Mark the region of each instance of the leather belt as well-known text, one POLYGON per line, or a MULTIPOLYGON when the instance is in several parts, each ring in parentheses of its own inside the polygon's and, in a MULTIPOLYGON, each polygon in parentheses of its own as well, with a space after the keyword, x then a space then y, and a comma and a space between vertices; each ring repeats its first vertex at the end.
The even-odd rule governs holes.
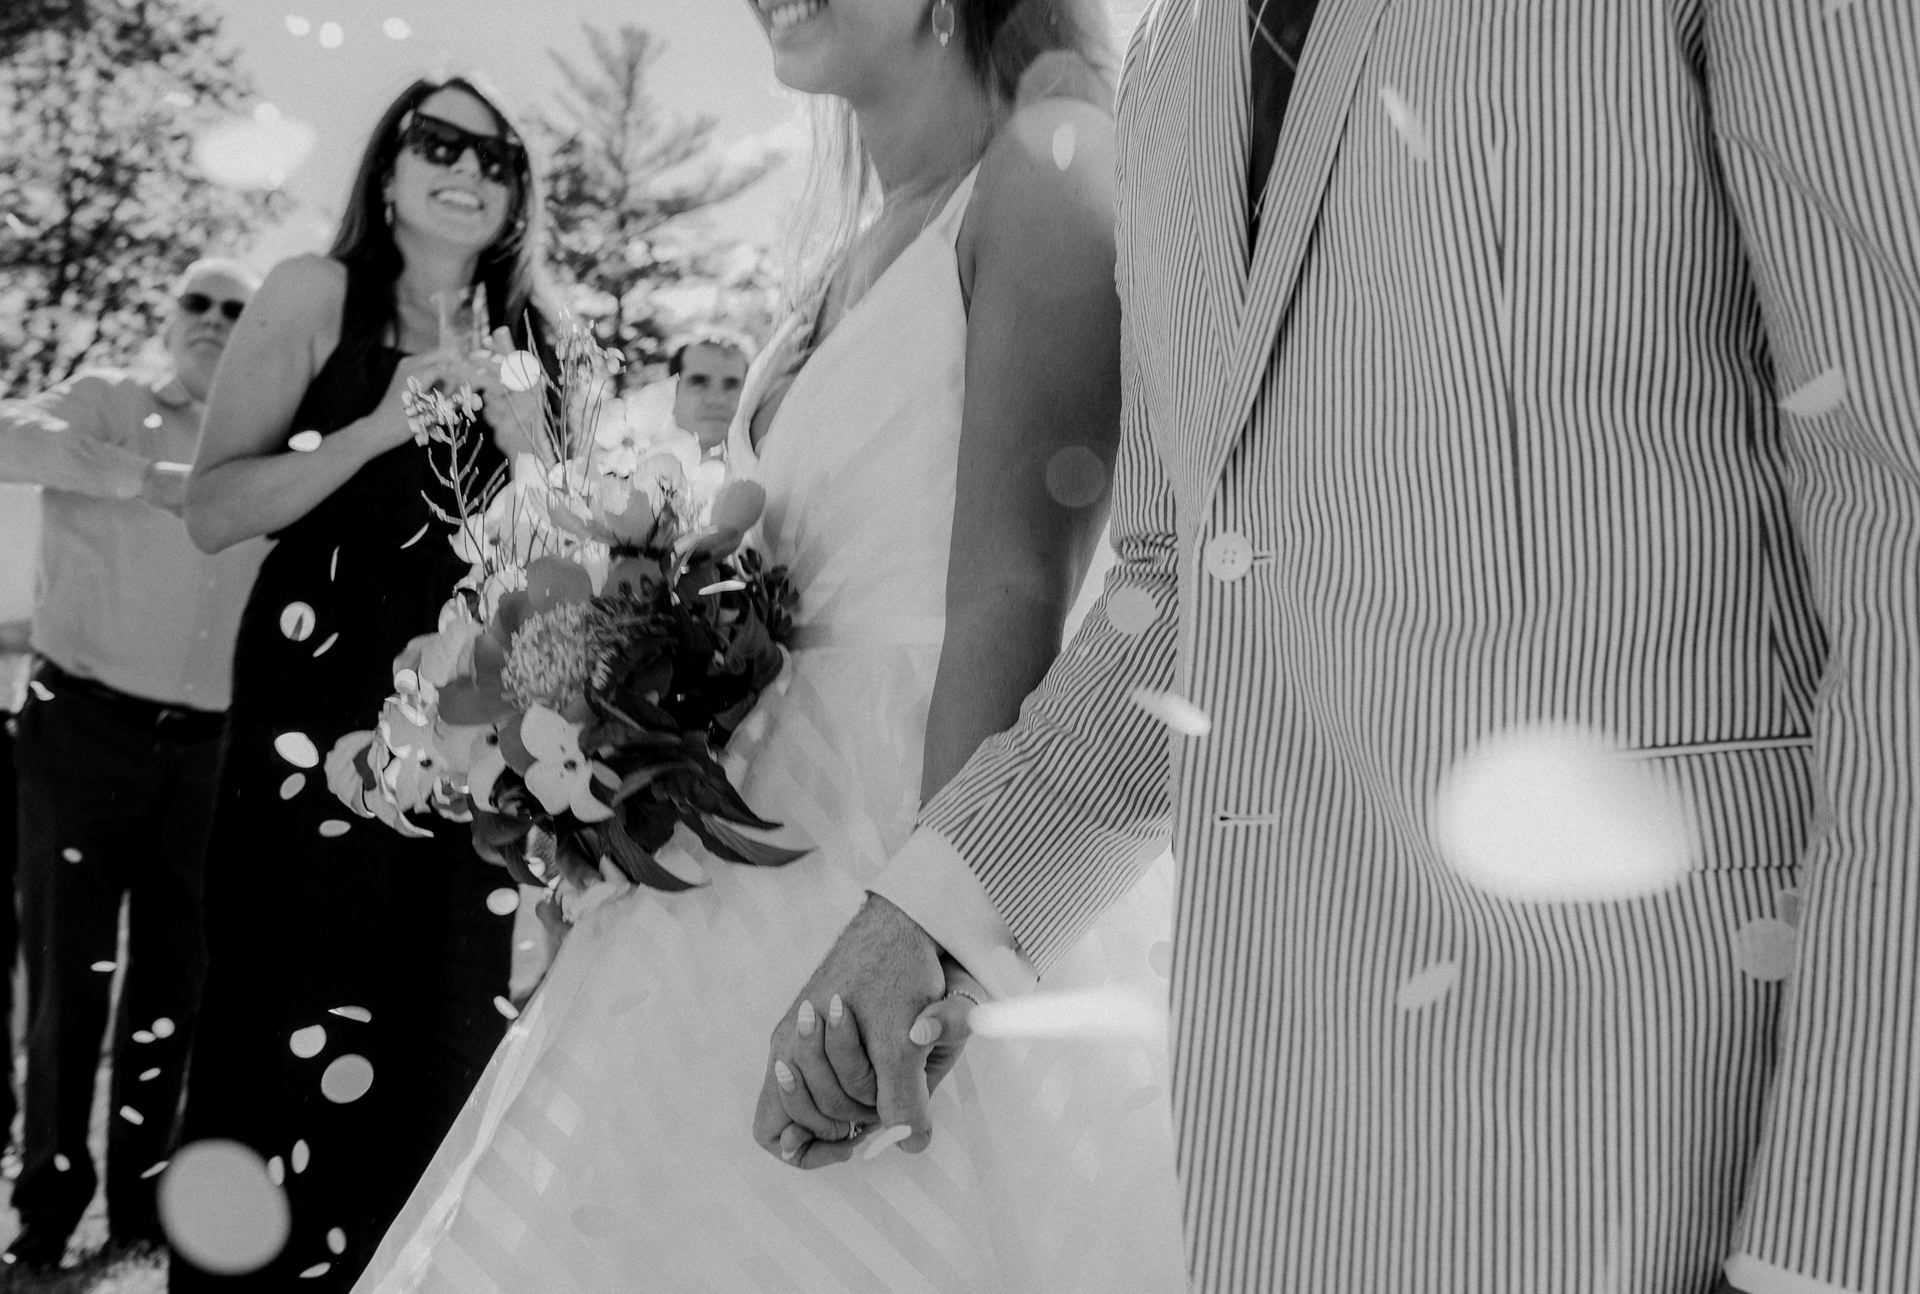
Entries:
POLYGON ((153 732, 155 738, 179 744, 195 744, 219 738, 225 728, 224 712, 203 710, 159 702, 126 693, 96 680, 69 672, 47 658, 39 658, 33 678, 53 693, 84 697, 113 711, 125 721, 153 732))

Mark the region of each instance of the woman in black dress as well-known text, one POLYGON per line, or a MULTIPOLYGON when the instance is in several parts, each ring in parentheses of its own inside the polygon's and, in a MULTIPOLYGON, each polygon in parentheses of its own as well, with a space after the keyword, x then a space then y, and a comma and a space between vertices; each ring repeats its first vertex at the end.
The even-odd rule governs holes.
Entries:
POLYGON ((436 821, 431 839, 412 839, 343 811, 318 763, 345 732, 371 727, 392 687, 393 658, 412 637, 430 631, 465 566, 426 501, 451 502, 410 432, 400 404, 408 382, 475 385, 492 416, 480 466, 482 480, 514 450, 536 398, 502 390, 496 368, 441 335, 472 336, 475 288, 484 289, 485 314, 511 328, 491 346, 525 345, 533 328, 539 201, 525 152, 507 118, 466 80, 416 82, 386 111, 364 152, 341 230, 329 255, 296 258, 274 268, 236 329, 211 395, 186 515, 191 535, 209 552, 259 534, 277 536, 240 625, 227 749, 207 878, 210 969, 180 1140, 234 1139, 254 1149, 285 1182, 292 1233, 277 1259, 250 1275, 211 1276, 176 1251, 170 1289, 347 1289, 463 1103, 507 1025, 494 1000, 508 992, 512 918, 489 911, 487 894, 510 883, 472 854, 465 826, 436 821))

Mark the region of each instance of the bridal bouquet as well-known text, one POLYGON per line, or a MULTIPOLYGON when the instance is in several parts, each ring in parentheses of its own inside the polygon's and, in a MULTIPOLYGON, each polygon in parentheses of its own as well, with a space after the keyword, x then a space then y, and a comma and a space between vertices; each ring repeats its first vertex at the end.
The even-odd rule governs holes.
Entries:
POLYGON ((781 865, 799 855, 747 834, 776 827, 756 816, 733 788, 715 754, 782 669, 793 595, 783 568, 770 569, 741 541, 765 503, 757 484, 727 478, 723 464, 704 458, 695 437, 645 419, 633 406, 605 395, 619 359, 576 328, 559 343, 557 379, 525 351, 504 361, 504 385, 545 396, 531 437, 538 449, 483 483, 479 478, 479 403, 470 390, 408 392, 408 419, 455 504, 451 511, 429 500, 470 570, 443 607, 436 632, 415 638, 394 662, 394 688, 372 728, 343 737, 326 760, 329 786, 354 811, 408 835, 428 835, 409 815, 427 813, 471 823, 475 850, 523 883, 556 889, 570 914, 590 895, 634 883, 673 892, 701 883, 700 865, 687 848, 695 839, 718 858, 749 865, 781 865))

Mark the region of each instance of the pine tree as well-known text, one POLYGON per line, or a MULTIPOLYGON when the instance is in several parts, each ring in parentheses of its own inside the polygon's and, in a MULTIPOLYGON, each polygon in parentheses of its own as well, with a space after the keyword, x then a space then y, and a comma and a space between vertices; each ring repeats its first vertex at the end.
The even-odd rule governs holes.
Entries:
POLYGON ((621 348, 636 375, 661 362, 677 316, 668 303, 691 297, 716 302, 701 315, 759 328, 775 281, 764 257, 735 242, 718 239, 690 217, 738 194, 766 175, 778 158, 728 159, 714 148, 715 119, 667 115, 649 92, 649 75, 663 48, 650 32, 628 24, 610 32, 583 23, 592 60, 584 67, 552 54, 565 79, 558 110, 538 117, 533 126, 546 144, 548 208, 552 226, 551 262, 567 285, 573 311, 592 321, 601 342, 621 348))
POLYGON ((9 18, 0 32, 0 397, 30 394, 70 375, 85 364, 128 364, 159 325, 170 280, 196 256, 226 249, 279 205, 279 195, 222 190, 200 176, 191 158, 195 134, 214 121, 237 112, 251 90, 220 40, 218 21, 199 0, 25 0, 5 0, 9 18))

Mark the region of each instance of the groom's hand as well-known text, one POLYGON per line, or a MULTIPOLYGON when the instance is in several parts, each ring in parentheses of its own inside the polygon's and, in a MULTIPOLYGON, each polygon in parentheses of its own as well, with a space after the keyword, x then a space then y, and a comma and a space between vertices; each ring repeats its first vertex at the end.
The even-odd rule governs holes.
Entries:
POLYGON ((874 1125, 912 1130, 900 1146, 911 1153, 923 1150, 931 1139, 928 1073, 929 1047, 910 1036, 921 1013, 947 990, 937 944, 910 918, 882 897, 870 896, 775 1028, 754 1124, 755 1140, 770 1153, 797 1167, 810 1168, 846 1161, 874 1125), (861 1124, 861 1137, 851 1137, 849 1124, 861 1124))

